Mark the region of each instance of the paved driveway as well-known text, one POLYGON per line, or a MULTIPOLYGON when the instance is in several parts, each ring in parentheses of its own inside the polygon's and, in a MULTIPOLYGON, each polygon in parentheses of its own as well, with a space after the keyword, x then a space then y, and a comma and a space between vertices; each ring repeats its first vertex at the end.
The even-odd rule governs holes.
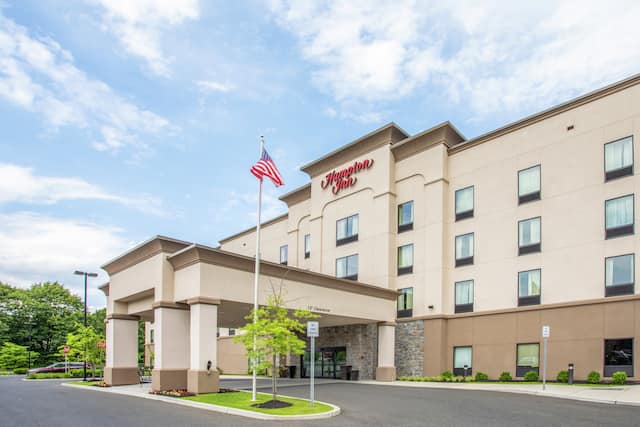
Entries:
MULTIPOLYGON (((288 425, 325 426, 546 426, 640 426, 640 409, 635 407, 595 404, 523 395, 489 392, 389 387, 348 383, 325 383, 317 386, 316 399, 336 403, 342 407, 343 414, 335 418, 305 423, 295 422, 265 422, 172 405, 161 402, 87 390, 61 387, 59 381, 23 382, 19 377, 0 377, 0 426, 36 426, 59 427, 112 426, 151 426, 155 427, 288 425)), ((280 390, 288 395, 307 397, 308 387, 292 384, 280 390)))

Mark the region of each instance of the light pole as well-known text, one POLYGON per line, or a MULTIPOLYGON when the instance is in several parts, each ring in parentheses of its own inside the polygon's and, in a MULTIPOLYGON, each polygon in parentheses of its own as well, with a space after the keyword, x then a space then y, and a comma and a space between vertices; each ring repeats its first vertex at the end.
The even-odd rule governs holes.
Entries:
MULTIPOLYGON (((92 273, 75 270, 74 275, 80 275, 84 276, 84 327, 87 328, 87 277, 98 277, 97 273, 92 273)), ((87 377, 87 371, 86 367, 87 363, 86 358, 86 342, 85 344, 84 350, 84 354, 83 373, 84 380, 86 383, 87 377)))

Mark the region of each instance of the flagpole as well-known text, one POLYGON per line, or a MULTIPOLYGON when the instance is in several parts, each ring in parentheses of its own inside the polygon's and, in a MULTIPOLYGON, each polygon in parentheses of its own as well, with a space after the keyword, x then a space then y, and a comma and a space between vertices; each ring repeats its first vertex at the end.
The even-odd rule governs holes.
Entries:
MULTIPOLYGON (((255 333, 255 327, 258 320, 258 316, 257 312, 258 308, 258 289, 260 266, 260 238, 261 216, 261 208, 262 178, 259 181, 258 201, 257 212, 256 241, 255 272, 254 283, 254 314, 253 319, 254 325, 253 348, 253 355, 252 390, 252 401, 256 401, 257 371, 257 337, 255 333)), ((262 135, 260 138, 260 157, 262 157, 264 146, 264 139, 262 135)))

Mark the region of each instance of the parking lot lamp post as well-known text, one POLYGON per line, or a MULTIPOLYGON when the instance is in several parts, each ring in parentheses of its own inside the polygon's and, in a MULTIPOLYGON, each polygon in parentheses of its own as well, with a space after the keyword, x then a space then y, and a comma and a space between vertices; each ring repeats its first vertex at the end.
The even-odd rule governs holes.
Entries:
MULTIPOLYGON (((79 275, 84 275, 84 327, 87 328, 87 277, 97 277, 97 273, 92 273, 75 270, 74 274, 79 275)), ((83 366, 83 381, 87 381, 87 371, 86 367, 87 363, 86 356, 86 342, 84 347, 83 366)))

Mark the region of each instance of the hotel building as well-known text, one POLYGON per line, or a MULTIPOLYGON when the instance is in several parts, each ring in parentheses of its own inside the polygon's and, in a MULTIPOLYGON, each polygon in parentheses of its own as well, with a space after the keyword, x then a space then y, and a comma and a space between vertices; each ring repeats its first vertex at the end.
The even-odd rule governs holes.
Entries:
MULTIPOLYGON (((321 330, 314 359, 320 376, 334 376, 344 364, 359 372, 359 377, 390 381, 398 375, 437 375, 444 371, 485 372, 493 379, 506 370, 515 378, 542 367, 542 325, 549 325, 548 371, 550 379, 573 362, 576 380, 583 380, 592 369, 606 377, 619 370, 636 379, 640 332, 640 299, 635 286, 635 257, 640 248, 635 228, 636 190, 640 190, 640 179, 635 173, 635 137, 640 131, 640 76, 633 77, 468 140, 448 121, 412 136, 392 122, 302 167, 311 182, 279 198, 289 207, 286 214, 262 223, 262 272, 260 302, 264 302, 274 284, 283 286, 290 308, 308 308, 320 315, 321 330)), ((131 383, 134 364, 133 325, 139 318, 152 322, 155 333, 154 389, 184 384, 196 392, 215 388, 205 362, 222 363, 227 354, 213 338, 217 327, 238 328, 251 307, 255 235, 255 227, 221 240, 218 249, 158 236, 105 265, 111 282, 103 288, 108 295, 107 381, 116 384, 131 383)), ((306 375, 310 355, 288 360, 299 367, 298 374, 306 375)))

